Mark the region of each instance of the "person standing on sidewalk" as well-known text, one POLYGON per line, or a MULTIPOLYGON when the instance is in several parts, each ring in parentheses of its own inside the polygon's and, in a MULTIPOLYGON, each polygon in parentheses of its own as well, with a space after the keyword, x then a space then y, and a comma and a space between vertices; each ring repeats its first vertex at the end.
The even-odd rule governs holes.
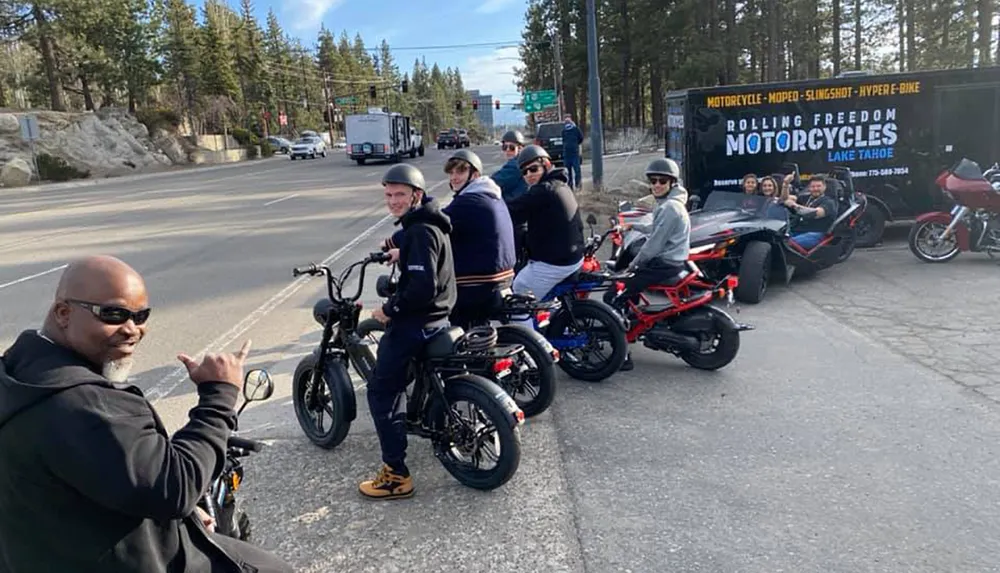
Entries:
POLYGON ((568 173, 568 183, 571 188, 578 191, 582 188, 582 175, 581 171, 582 167, 581 148, 584 139, 582 132, 574 122, 571 115, 567 114, 564 119, 564 126, 562 134, 563 148, 563 160, 568 173))

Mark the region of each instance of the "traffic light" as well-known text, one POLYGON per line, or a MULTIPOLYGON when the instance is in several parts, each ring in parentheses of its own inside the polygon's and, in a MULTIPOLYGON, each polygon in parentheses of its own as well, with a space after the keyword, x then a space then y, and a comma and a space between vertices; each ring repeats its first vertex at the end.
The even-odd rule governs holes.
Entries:
POLYGON ((478 111, 478 104, 479 104, 478 100, 474 99, 473 101, 472 99, 472 106, 474 111, 478 111))
POLYGON ((498 110, 500 109, 500 100, 495 100, 495 109, 498 110))
POLYGON ((456 101, 456 109, 457 111, 461 111, 462 109, 462 102, 463 101, 460 100, 456 101))
POLYGON ((370 98, 374 99, 377 97, 377 93, 376 86, 373 84, 369 86, 369 94, 370 98))
POLYGON ((403 79, 401 85, 401 89, 402 93, 408 93, 408 81, 407 79, 403 79))

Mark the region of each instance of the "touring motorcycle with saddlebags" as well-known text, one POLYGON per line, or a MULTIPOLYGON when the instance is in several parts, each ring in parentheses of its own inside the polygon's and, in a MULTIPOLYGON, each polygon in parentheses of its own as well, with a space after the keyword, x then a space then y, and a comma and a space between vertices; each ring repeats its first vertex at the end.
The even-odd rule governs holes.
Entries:
MULTIPOLYGON (((509 369, 513 363, 512 356, 524 350, 519 346, 498 346, 494 329, 478 328, 467 332, 457 327, 443 329, 429 340, 420 355, 410 363, 408 370, 406 425, 408 433, 430 440, 435 455, 449 473, 465 486, 488 491, 503 486, 518 470, 521 455, 520 428, 524 420, 524 413, 504 390, 490 379, 474 373, 490 369, 509 369), (485 461, 490 467, 479 467, 485 461)), ((378 252, 348 266, 338 277, 325 265, 311 264, 293 269, 293 276, 326 276, 328 299, 317 302, 313 309, 314 318, 323 326, 321 341, 313 352, 301 360, 293 376, 293 401, 297 419, 308 439, 322 448, 332 449, 344 440, 357 413, 355 390, 347 369, 352 365, 364 380, 370 379, 375 365, 375 356, 368 341, 359 336, 358 329, 362 305, 358 300, 363 292, 366 267, 370 264, 389 262, 390 254, 378 252), (357 291, 351 296, 344 296, 344 287, 353 270, 360 266, 357 291), (323 421, 328 415, 332 424, 325 430, 323 421)))
POLYGON ((964 158, 940 174, 935 181, 946 198, 954 202, 954 206, 949 213, 939 211, 922 214, 916 220, 909 233, 909 246, 914 255, 923 262, 940 263, 952 260, 961 252, 984 252, 992 258, 1000 251, 1000 167, 996 166, 984 173, 976 162, 964 158))

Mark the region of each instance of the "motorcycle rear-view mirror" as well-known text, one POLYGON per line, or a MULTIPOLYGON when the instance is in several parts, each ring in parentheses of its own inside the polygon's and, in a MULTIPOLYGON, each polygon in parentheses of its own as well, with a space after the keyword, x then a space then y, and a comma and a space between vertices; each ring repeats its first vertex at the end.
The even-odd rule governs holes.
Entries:
POLYGON ((252 369, 247 372, 244 379, 243 394, 245 399, 249 402, 266 400, 273 394, 274 388, 274 383, 269 373, 263 369, 252 369))
POLYGON ((588 225, 594 225, 598 223, 596 216, 592 213, 587 216, 586 221, 588 225))
POLYGON ((381 298, 390 298, 396 291, 398 284, 391 275, 380 275, 376 281, 376 294, 381 298))

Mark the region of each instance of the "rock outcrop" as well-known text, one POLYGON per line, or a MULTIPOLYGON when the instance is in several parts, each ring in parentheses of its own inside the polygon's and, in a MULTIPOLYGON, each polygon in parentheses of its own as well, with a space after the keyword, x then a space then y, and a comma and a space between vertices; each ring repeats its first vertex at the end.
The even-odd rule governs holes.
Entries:
POLYGON ((45 153, 64 160, 69 166, 86 173, 92 178, 98 178, 161 170, 190 162, 189 154, 193 146, 182 137, 158 128, 152 136, 145 126, 125 110, 117 108, 107 108, 96 112, 68 113, 45 111, 21 112, 0 112, 0 185, 14 186, 24 179, 22 170, 27 166, 29 177, 32 172, 32 145, 22 139, 19 118, 28 114, 36 116, 41 137, 33 143, 35 154, 45 153))
POLYGON ((31 165, 26 160, 16 157, 5 163, 0 170, 0 183, 5 187, 17 187, 26 185, 30 183, 33 173, 31 165))

